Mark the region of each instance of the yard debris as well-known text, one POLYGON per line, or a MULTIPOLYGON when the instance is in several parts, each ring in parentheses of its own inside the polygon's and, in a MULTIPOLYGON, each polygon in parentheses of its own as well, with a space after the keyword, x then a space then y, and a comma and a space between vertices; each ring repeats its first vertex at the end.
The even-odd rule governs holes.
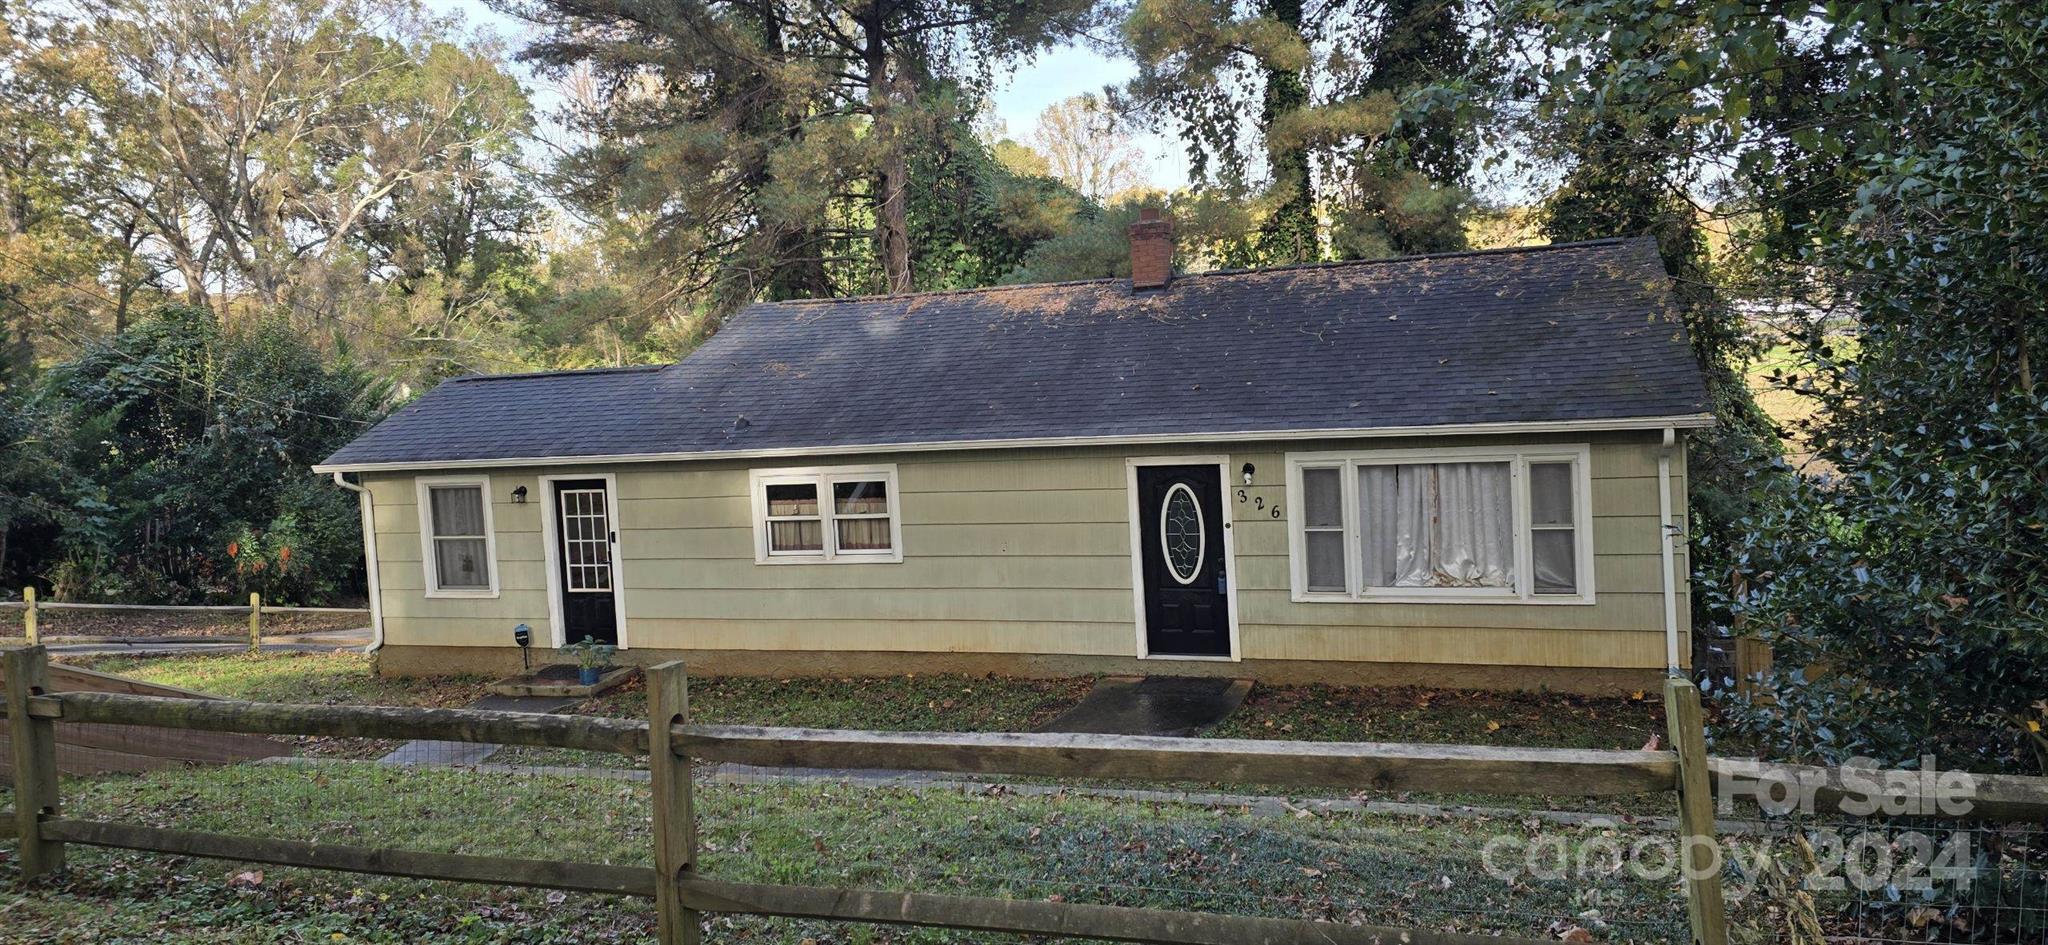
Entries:
POLYGON ((254 888, 262 886, 264 882, 264 872, 259 870, 236 873, 232 876, 229 882, 230 888, 254 888))

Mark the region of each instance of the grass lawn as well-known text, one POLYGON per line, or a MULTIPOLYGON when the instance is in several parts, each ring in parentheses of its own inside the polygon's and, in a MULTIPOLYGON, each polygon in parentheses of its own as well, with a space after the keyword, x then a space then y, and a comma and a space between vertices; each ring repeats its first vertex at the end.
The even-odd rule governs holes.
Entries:
POLYGON ((1422 689, 1383 689, 1319 686, 1256 686, 1242 707, 1208 735, 1229 738, 1274 738, 1319 741, 1382 741, 1570 748, 1639 749, 1664 730, 1660 693, 1646 692, 1626 698, 1576 696, 1552 693, 1500 693, 1422 689))
MULTIPOLYGON (((1397 741, 1530 746, 1635 749, 1662 730, 1661 702, 1653 692, 1638 698, 1596 698, 1544 693, 1488 693, 1422 689, 1384 689, 1317 686, 1258 686, 1235 715, 1207 734, 1213 737, 1361 741, 1397 741)), ((706 723, 917 731, 1027 731, 1039 727, 1081 699, 1093 679, 1026 679, 913 674, 886 678, 694 678, 690 683, 692 719, 706 723)), ((243 700, 458 707, 482 694, 486 680, 479 677, 400 679, 374 676, 370 657, 348 654, 236 653, 153 658, 99 657, 65 660, 98 670, 243 700)), ((636 681, 576 708, 586 714, 636 718, 646 715, 644 688, 636 681)))
MULTIPOLYGON (((1556 936, 1573 926, 1588 928, 1599 941, 1660 941, 1682 937, 1685 921, 1675 883, 1618 872, 1547 880, 1524 876, 1513 884, 1486 874, 1481 851, 1493 835, 1550 839, 1573 851, 1614 831, 1505 821, 1400 818, 1357 814, 1291 817, 1071 796, 1027 796, 767 784, 700 786, 702 871, 722 879, 1005 896, 1556 936)), ((182 942, 600 943, 645 941, 652 928, 648 902, 268 868, 259 879, 236 864, 73 848, 69 876, 25 893, 15 891, 9 865, 0 864, 0 941, 45 943, 182 942)), ((649 861, 648 801, 643 783, 348 765, 313 767, 250 766, 66 782, 67 812, 76 816, 217 831, 427 850, 641 864, 649 861)), ((709 942, 930 943, 1013 941, 995 935, 719 916, 709 942)))
POLYGON ((464 706, 483 694, 488 680, 481 677, 452 677, 437 679, 383 678, 371 672, 369 657, 353 654, 281 653, 248 654, 241 653, 162 657, 105 656, 61 658, 63 663, 243 701, 447 707, 464 706))

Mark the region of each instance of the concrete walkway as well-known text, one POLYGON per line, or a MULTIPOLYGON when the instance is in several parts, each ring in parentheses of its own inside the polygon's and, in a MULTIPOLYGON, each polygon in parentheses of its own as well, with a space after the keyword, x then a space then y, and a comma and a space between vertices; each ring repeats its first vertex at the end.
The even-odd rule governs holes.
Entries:
MULTIPOLYGON (((495 744, 433 740, 416 740, 407 743, 378 760, 385 764, 410 765, 444 765, 465 766, 479 764, 497 753, 503 746, 495 744)), ((526 697, 487 695, 471 703, 467 708, 487 710, 552 714, 572 707, 585 700, 574 698, 526 697)))
POLYGON ((1109 677, 1100 680, 1079 703, 1038 729, 1045 732, 1175 736, 1190 736, 1219 724, 1240 706, 1253 686, 1249 679, 1198 677, 1149 676, 1145 677, 1109 677))

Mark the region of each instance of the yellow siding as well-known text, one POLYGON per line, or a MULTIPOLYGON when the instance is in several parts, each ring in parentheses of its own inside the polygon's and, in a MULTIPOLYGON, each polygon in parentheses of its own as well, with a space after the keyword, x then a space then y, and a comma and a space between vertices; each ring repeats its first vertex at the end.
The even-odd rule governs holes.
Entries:
MULTIPOLYGON (((1663 666, 1655 433, 1552 437, 1442 438, 1254 445, 1236 449, 1092 448, 914 453, 820 460, 818 465, 896 464, 904 560, 899 563, 758 565, 754 561, 748 469, 806 465, 773 461, 490 470, 500 595, 492 600, 426 598, 414 479, 389 473, 365 477, 374 495, 386 641, 395 645, 506 646, 514 623, 528 623, 542 643, 550 639, 538 474, 609 473, 616 475, 628 645, 640 649, 855 650, 1132 656, 1137 646, 1131 579, 1126 460, 1132 456, 1228 454, 1226 502, 1232 505, 1241 656, 1254 660, 1322 660, 1560 667, 1651 668, 1663 666), (1285 455, 1301 451, 1533 443, 1591 443, 1595 604, 1303 603, 1290 600, 1287 521, 1265 510, 1293 511, 1285 493, 1285 455), (1238 468, 1254 463, 1255 481, 1238 502, 1238 468), (524 505, 509 501, 519 485, 533 498, 524 505)), ((1684 464, 1675 462, 1674 508, 1684 509, 1684 464)))

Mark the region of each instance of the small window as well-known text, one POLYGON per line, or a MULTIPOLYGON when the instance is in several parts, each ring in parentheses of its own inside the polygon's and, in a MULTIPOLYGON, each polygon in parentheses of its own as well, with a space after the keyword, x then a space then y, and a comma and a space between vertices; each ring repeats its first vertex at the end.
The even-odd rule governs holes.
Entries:
POLYGON ((1344 593, 1346 588, 1342 485, 1342 467, 1316 467, 1302 469, 1306 581, 1308 589, 1314 592, 1344 593))
POLYGON ((1529 464, 1531 517, 1532 567, 1535 593, 1539 595, 1571 595, 1577 593, 1576 517, 1574 510, 1574 485, 1573 464, 1566 462, 1533 462, 1529 464))
POLYGON ((1293 566, 1295 597, 1304 600, 1413 601, 1502 600, 1591 602, 1590 553, 1586 531, 1587 451, 1583 446, 1539 449, 1490 449, 1394 450, 1341 454, 1302 454, 1289 457, 1290 480, 1295 491, 1293 566))
POLYGON ((856 480, 833 483, 834 496, 835 550, 841 554, 887 554, 893 550, 893 544, 888 483, 882 480, 856 480))
POLYGON ((870 469, 846 468, 809 470, 756 470, 752 477, 757 514, 757 560, 763 563, 814 561, 900 561, 893 468, 870 469))
POLYGON ((816 483, 786 483, 767 485, 769 554, 821 554, 823 549, 823 519, 817 498, 816 483))
POLYGON ((425 558, 423 564, 427 574, 429 596, 493 596, 496 592, 488 480, 421 480, 419 487, 425 558))

